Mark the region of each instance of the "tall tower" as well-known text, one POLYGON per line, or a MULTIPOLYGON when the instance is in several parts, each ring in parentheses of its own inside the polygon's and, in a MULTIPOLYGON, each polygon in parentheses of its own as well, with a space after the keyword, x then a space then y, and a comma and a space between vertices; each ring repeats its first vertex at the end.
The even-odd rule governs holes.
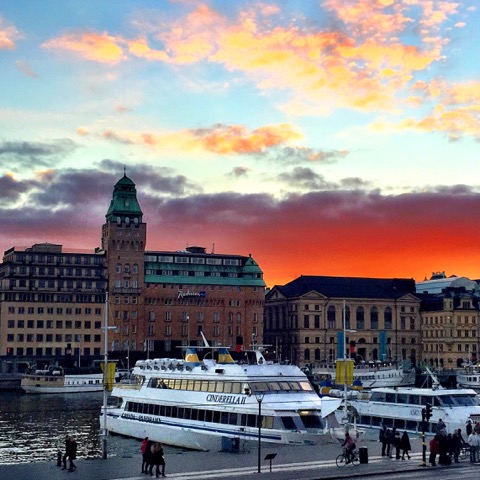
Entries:
POLYGON ((146 225, 142 220, 143 214, 137 199, 135 185, 133 181, 125 175, 114 186, 113 197, 106 215, 106 222, 102 227, 102 248, 106 253, 106 261, 107 281, 109 296, 109 325, 116 325, 118 329, 115 333, 109 334, 110 341, 109 350, 124 351, 126 357, 129 350, 138 350, 143 349, 141 344, 145 338, 143 315, 144 265, 144 255, 146 239, 146 225))

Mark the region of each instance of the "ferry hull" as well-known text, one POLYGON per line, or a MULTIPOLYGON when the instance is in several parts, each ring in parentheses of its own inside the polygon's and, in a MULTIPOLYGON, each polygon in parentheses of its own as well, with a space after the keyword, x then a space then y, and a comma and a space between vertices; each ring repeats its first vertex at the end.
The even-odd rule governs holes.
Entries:
MULTIPOLYGON (((244 448, 245 444, 258 441, 258 429, 254 428, 248 429, 240 427, 228 429, 226 425, 184 424, 180 422, 169 422, 170 419, 157 423, 146 421, 132 420, 123 418, 120 411, 108 411, 107 416, 107 430, 112 433, 140 439, 147 437, 152 440, 161 442, 167 445, 189 449, 202 451, 219 450, 223 448, 223 443, 225 438, 238 440, 238 448, 244 448)), ((301 434, 294 432, 269 432, 262 429, 261 436, 262 443, 295 445, 302 446, 331 442, 331 437, 323 432, 319 434, 301 434)), ((100 426, 104 427, 103 413, 100 417, 100 426)))

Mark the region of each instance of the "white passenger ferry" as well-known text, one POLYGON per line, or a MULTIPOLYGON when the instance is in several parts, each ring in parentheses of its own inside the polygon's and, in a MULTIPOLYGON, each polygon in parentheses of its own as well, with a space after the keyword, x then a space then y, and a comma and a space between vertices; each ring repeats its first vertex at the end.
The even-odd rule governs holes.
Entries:
POLYGON ((20 386, 25 393, 32 394, 39 394, 82 393, 99 391, 103 391, 103 377, 102 373, 92 373, 89 371, 66 371, 61 367, 52 366, 47 369, 41 370, 33 370, 22 375, 20 386))
POLYGON ((447 433, 453 433, 455 429, 461 428, 464 435, 466 420, 470 420, 474 423, 480 421, 480 404, 475 391, 471 389, 444 389, 440 387, 431 389, 425 388, 380 388, 374 389, 369 392, 351 392, 357 397, 349 399, 349 405, 354 409, 357 417, 357 425, 365 428, 380 429, 383 424, 390 428, 395 427, 401 431, 405 430, 411 433, 422 432, 422 411, 428 403, 432 406, 432 416, 426 424, 425 433, 437 434, 437 425, 441 418, 446 425, 447 433))
MULTIPOLYGON (((361 385, 363 389, 367 389, 383 387, 389 387, 412 386, 415 384, 415 373, 414 369, 405 370, 402 365, 398 365, 388 362, 363 362, 354 366, 353 375, 354 384, 361 385)), ((332 384, 336 384, 336 374, 337 366, 336 365, 321 365, 312 369, 314 377, 314 381, 321 386, 321 382, 330 380, 332 384)), ((336 362, 344 362, 341 359, 336 362)))
MULTIPOLYGON (((230 444, 235 451, 247 440, 256 441, 259 433, 258 418, 262 418, 261 431, 261 442, 301 445, 317 444, 321 439, 328 440, 330 426, 337 426, 334 413, 342 401, 332 398, 320 399, 302 371, 294 365, 282 365, 267 361, 260 350, 244 352, 243 361, 234 362, 226 347, 218 348, 218 360, 212 359, 214 347, 201 362, 194 348, 188 347, 184 360, 170 359, 157 359, 137 362, 131 377, 133 384, 115 384, 111 396, 119 401, 118 406, 107 407, 106 427, 108 431, 136 438, 146 437, 170 445, 199 450, 219 449, 230 444)), ((100 425, 105 425, 103 411, 100 418, 100 425)))

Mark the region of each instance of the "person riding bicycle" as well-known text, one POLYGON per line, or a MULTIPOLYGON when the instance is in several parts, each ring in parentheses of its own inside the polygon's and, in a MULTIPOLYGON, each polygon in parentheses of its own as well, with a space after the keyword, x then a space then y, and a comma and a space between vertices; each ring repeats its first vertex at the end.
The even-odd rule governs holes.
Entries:
POLYGON ((354 440, 350 435, 348 432, 345 435, 345 439, 343 443, 342 442, 342 447, 345 447, 345 453, 346 463, 350 463, 353 457, 353 453, 356 447, 355 441, 354 440))

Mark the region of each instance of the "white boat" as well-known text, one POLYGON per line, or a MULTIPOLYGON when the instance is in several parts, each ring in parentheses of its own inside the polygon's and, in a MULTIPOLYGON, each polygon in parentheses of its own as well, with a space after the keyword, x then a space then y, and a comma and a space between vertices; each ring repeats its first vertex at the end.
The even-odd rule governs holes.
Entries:
POLYGON ((199 450, 225 449, 225 445, 230 445, 233 450, 239 449, 244 441, 256 441, 259 435, 258 418, 262 418, 260 431, 261 442, 296 445, 309 445, 331 440, 329 434, 329 418, 336 427, 335 412, 342 400, 332 398, 320 399, 304 374, 297 366, 274 363, 266 360, 261 349, 245 352, 243 360, 234 362, 226 347, 205 347, 211 350, 201 362, 196 350, 190 346, 186 351, 185 360, 171 359, 159 359, 138 361, 133 370, 130 384, 114 384, 112 398, 118 400, 118 406, 106 407, 107 417, 103 417, 103 408, 100 418, 101 425, 106 425, 107 431, 139 439, 145 437, 170 445, 199 450), (214 349, 218 349, 218 360, 212 358, 214 349))
POLYGON ((422 432, 422 411, 429 403, 432 407, 432 416, 429 421, 425 423, 425 434, 437 434, 439 419, 443 420, 446 425, 447 433, 451 433, 460 428, 465 435, 465 424, 469 419, 474 424, 480 420, 480 404, 475 391, 471 389, 445 389, 437 384, 432 388, 412 388, 408 387, 390 388, 376 388, 368 392, 353 392, 349 404, 355 411, 358 426, 371 429, 380 429, 384 424, 388 428, 396 427, 397 430, 405 430, 410 433, 422 432))
MULTIPOLYGON (((415 384, 415 373, 414 369, 404 369, 402 365, 398 365, 388 362, 363 362, 354 366, 353 377, 354 385, 359 385, 364 389, 368 389, 380 387, 389 387, 412 386, 415 384)), ((312 369, 315 383, 321 386, 323 382, 328 381, 335 385, 337 364, 333 365, 321 365, 312 369)), ((344 362, 340 359, 335 362, 344 362)))
POLYGON ((52 366, 45 370, 35 370, 26 373, 22 376, 20 385, 23 391, 30 394, 42 394, 77 393, 103 391, 103 377, 102 373, 91 373, 87 371, 83 373, 81 370, 69 372, 65 370, 61 367, 52 366))
POLYGON ((457 370, 456 378, 457 386, 464 388, 470 388, 476 391, 477 393, 480 392, 480 365, 467 365, 465 368, 457 370))

